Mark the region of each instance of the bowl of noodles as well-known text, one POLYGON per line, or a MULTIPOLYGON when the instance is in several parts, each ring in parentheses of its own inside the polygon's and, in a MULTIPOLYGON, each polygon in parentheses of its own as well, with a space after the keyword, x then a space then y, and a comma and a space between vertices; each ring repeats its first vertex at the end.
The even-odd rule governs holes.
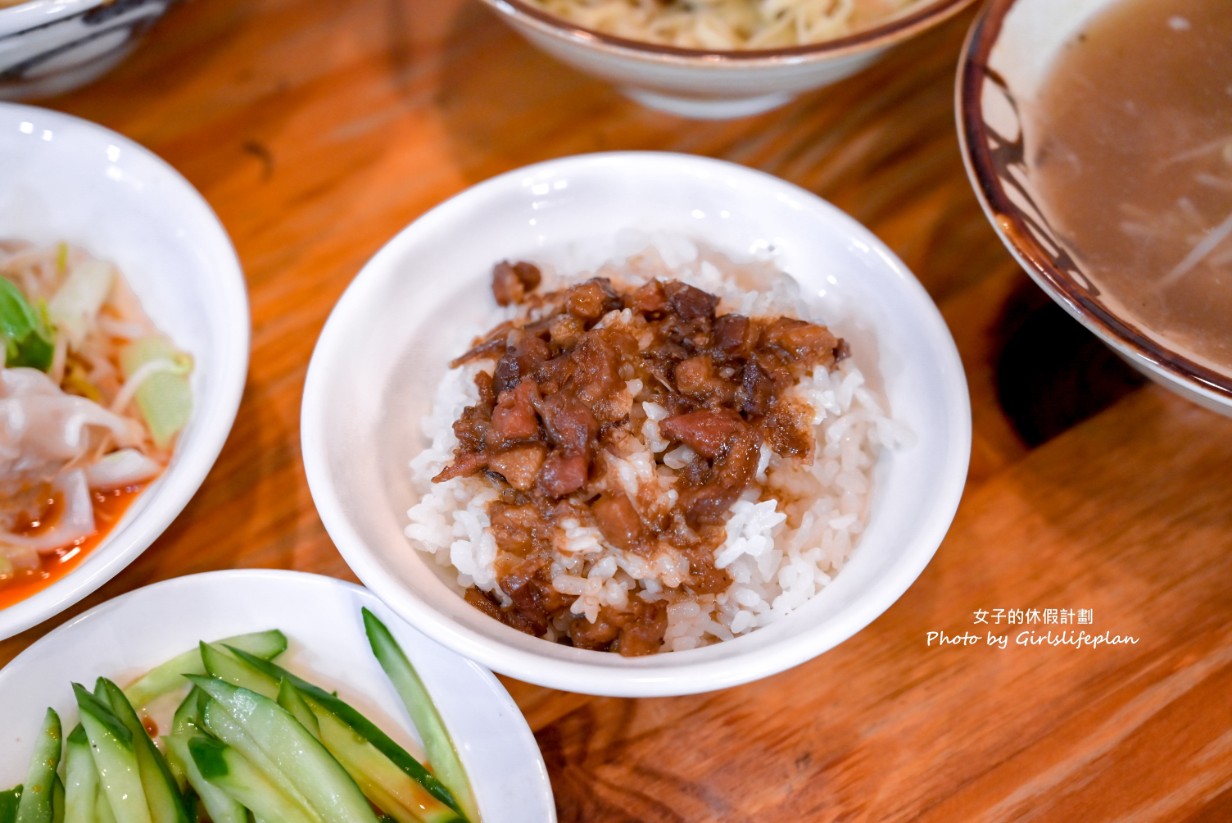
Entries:
POLYGON ((134 142, 89 122, 38 108, 0 104, 0 153, 7 183, 0 193, 0 638, 12 635, 53 615, 93 591, 149 547, 188 502, 213 464, 234 419, 246 373, 249 329, 246 295, 238 260, 223 227, 195 189, 163 161, 134 142))
POLYGON ((432 638, 504 675, 554 688, 616 696, 658 696, 715 690, 767 676, 815 657, 866 626, 912 585, 947 531, 963 487, 970 447, 970 413, 962 367, 946 325, 917 279, 869 231, 819 198, 777 178, 727 162, 673 153, 613 152, 558 159, 509 172, 459 194, 406 227, 365 266, 333 311, 314 350, 305 385, 301 440, 311 494, 330 537, 358 578, 395 611, 432 638), (354 357, 362 349, 384 352, 383 357, 354 357))
POLYGON ((716 119, 749 116, 779 107, 803 92, 834 83, 867 67, 893 46, 951 17, 972 0, 484 0, 496 13, 534 45, 563 62, 609 82, 645 106, 686 117, 716 119))

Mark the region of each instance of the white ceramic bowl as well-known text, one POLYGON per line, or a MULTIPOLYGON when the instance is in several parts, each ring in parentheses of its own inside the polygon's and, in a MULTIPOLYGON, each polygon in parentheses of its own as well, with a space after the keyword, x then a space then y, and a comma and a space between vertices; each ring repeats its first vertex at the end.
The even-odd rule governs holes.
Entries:
POLYGON ((994 0, 985 6, 968 35, 956 87, 958 126, 967 171, 984 210, 1009 251, 1050 297, 1143 374, 1182 396, 1225 415, 1232 415, 1232 372, 1199 361, 1160 332, 1145 325, 1115 300, 1117 296, 1103 293, 1083 262, 1051 225, 1034 178, 1032 156, 1044 141, 1031 131, 1029 111, 1059 50, 1096 14, 1116 0, 994 0))
POLYGON ((533 683, 579 692, 627 696, 682 694, 730 686, 781 671, 825 651, 863 628, 896 600, 924 568, 947 530, 963 488, 970 447, 970 416, 964 374, 948 330, 923 288, 885 246, 859 224, 807 191, 763 173, 718 160, 666 153, 609 153, 555 160, 504 174, 465 191, 415 221, 378 253, 351 284, 326 324, 309 366, 302 411, 302 446, 311 492, 329 534, 360 579, 397 612, 434 639, 502 673, 533 683), (853 558, 821 595, 776 624, 708 648, 637 658, 567 647, 519 633, 469 606, 447 582, 443 570, 402 536, 407 510, 415 501, 407 464, 426 444, 419 428, 448 361, 457 354, 458 330, 476 329, 491 311, 490 271, 500 259, 533 259, 545 252, 576 248, 603 258, 619 229, 650 230, 697 239, 740 260, 768 252, 824 308, 832 326, 849 339, 863 371, 881 381, 895 416, 919 436, 915 445, 889 455, 878 465, 873 520, 853 558))
POLYGON ((404 746, 418 751, 420 740, 407 713, 370 650, 363 627, 360 608, 369 608, 386 624, 422 678, 454 740, 473 786, 484 823, 551 823, 556 819, 551 787, 542 757, 527 723, 502 685, 491 673, 437 645, 399 620, 361 587, 332 578, 296 572, 247 570, 193 575, 150 585, 102 604, 52 632, 21 654, 0 672, 0 787, 21 783, 46 707, 56 708, 67 733, 78 716, 70 687, 74 681, 92 689, 96 677, 106 676, 122 686, 151 667, 195 646, 198 642, 277 627, 288 636, 289 647, 278 663, 343 697, 404 746))
POLYGON ((30 0, 17 5, 0 9, 0 98, 15 100, 61 94, 96 80, 116 65, 134 49, 147 31, 176 0, 30 0))
POLYGON ((710 51, 655 45, 588 30, 546 12, 523 0, 482 0, 528 41, 566 64, 611 83, 645 106, 683 116, 709 120, 753 115, 783 105, 802 92, 832 84, 869 66, 895 45, 951 17, 973 0, 922 0, 907 11, 870 28, 840 38, 800 47, 738 51, 710 51))
POLYGON ((67 240, 117 264, 155 324, 194 356, 194 411, 165 472, 138 497, 108 535, 73 571, 42 591, 0 611, 0 639, 42 621, 84 597, 124 568, 156 539, 189 501, 213 464, 234 421, 246 375, 249 338, 248 305, 242 271, 229 238, 208 204, 180 174, 145 148, 100 126, 60 113, 17 104, 0 105, 0 236, 43 243, 67 240))

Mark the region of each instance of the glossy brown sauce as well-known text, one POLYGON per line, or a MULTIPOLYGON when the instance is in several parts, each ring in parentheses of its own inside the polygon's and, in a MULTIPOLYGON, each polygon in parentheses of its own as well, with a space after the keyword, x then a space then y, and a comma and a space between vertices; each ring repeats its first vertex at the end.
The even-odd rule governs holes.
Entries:
MULTIPOLYGON (((72 571, 109 533, 144 487, 137 485, 118 490, 103 492, 92 492, 96 531, 86 538, 63 547, 52 553, 41 557, 38 570, 18 573, 12 580, 0 581, 0 608, 11 606, 46 588, 72 571)), ((53 520, 60 502, 53 502, 51 507, 44 515, 43 520, 53 520)), ((29 525, 31 531, 46 527, 41 522, 29 525)))
POLYGON ((472 588, 467 602, 513 627, 541 637, 550 626, 567 622, 561 642, 628 655, 648 654, 659 649, 667 623, 665 602, 632 598, 621 608, 604 607, 595 620, 571 618, 574 597, 555 590, 551 571, 557 530, 567 519, 595 525, 609 545, 647 558, 668 546, 688 561, 683 589, 691 595, 722 593, 732 578, 715 564, 714 550, 723 542, 729 508, 755 481, 763 444, 780 457, 806 459, 813 449, 812 409, 788 397, 789 389, 818 366, 828 368, 847 355, 845 343, 822 326, 787 317, 750 317, 718 311, 720 298, 682 282, 654 280, 623 290, 604 277, 545 294, 534 293, 541 275, 532 263, 500 263, 493 270, 493 293, 499 305, 523 304, 524 314, 493 329, 452 365, 488 360, 494 367, 475 376, 480 401, 466 408, 453 426, 458 441, 453 460, 434 480, 440 482, 465 475, 483 478, 502 495, 488 506, 498 582, 509 603, 472 588), (677 473, 674 499, 643 486, 632 500, 621 483, 607 474, 603 452, 618 454, 642 427, 642 401, 652 401, 668 415, 657 423, 662 438, 689 453, 677 473))
POLYGON ((1026 123, 1033 179, 1038 183, 1045 213, 1110 305, 1151 336, 1165 339, 1199 362, 1232 375, 1232 155, 1232 3, 1227 0, 1120 0, 1095 16, 1058 54, 1026 123))

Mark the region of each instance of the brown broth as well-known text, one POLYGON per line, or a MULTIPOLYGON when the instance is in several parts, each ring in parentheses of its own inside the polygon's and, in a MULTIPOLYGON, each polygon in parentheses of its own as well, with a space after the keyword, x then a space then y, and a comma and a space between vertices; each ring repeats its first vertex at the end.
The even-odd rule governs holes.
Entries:
POLYGON ((1181 354, 1225 374, 1232 374, 1232 0, 1120 0, 1098 14, 1059 52, 1029 117, 1028 136, 1037 135, 1029 161, 1049 221, 1101 291, 1104 302, 1150 336, 1167 341, 1181 354))

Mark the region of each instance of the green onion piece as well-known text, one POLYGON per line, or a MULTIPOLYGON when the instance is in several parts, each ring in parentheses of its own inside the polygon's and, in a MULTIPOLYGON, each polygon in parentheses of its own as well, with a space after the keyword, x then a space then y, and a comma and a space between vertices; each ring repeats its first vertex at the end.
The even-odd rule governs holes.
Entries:
POLYGON ((45 320, 26 299, 19 288, 6 278, 0 277, 0 340, 5 348, 4 365, 10 367, 29 367, 44 371, 50 368, 54 352, 53 334, 45 320))

